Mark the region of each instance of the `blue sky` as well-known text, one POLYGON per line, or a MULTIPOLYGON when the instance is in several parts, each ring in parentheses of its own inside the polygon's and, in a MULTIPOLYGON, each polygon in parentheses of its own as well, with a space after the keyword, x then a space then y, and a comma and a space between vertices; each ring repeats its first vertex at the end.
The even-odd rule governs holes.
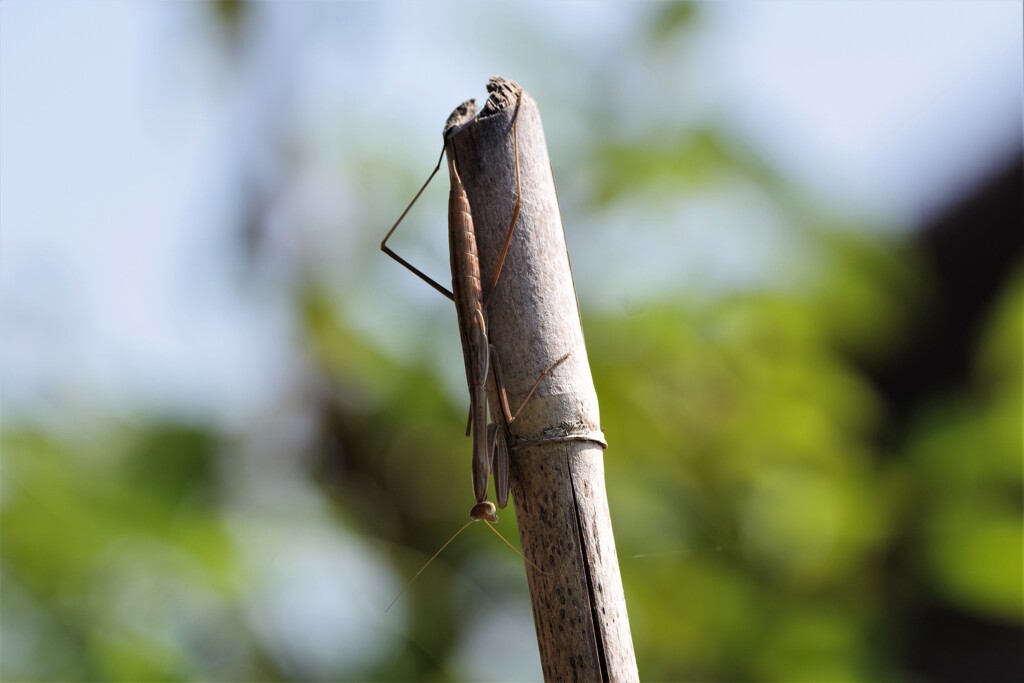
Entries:
MULTIPOLYGON (((629 58, 643 14, 616 3, 537 4, 507 17, 491 8, 444 4, 313 3, 270 6, 262 51, 252 54, 238 79, 205 35, 211 30, 196 3, 4 2, 0 7, 0 306, 4 340, 0 366, 6 415, 100 405, 116 411, 169 406, 240 420, 290 372, 289 323, 273 292, 240 292, 235 275, 223 272, 224 234, 238 163, 258 178, 271 145, 258 137, 278 101, 290 101, 307 138, 285 141, 308 153, 318 133, 333 134, 340 158, 399 139, 425 172, 436 158, 440 126, 455 103, 481 92, 488 75, 513 73, 541 102, 554 151, 587 134, 572 127, 571 110, 545 104, 612 59, 625 60, 640 97, 656 92, 685 118, 703 114, 721 115, 750 142, 807 189, 846 210, 904 227, 945 203, 998 156, 1020 146, 1022 11, 1019 3, 764 3, 707 5, 704 28, 684 51, 698 70, 666 78, 629 58), (528 37, 543 26, 545 47, 534 49, 528 37), (497 22, 506 32, 480 30, 497 22)), ((360 220, 358 179, 338 173, 328 157, 312 166, 282 210, 337 221, 360 220)), ((351 260, 380 237, 359 231, 344 237, 351 260)), ((284 220, 281 250, 297 248, 284 220)), ((665 115, 667 103, 648 114, 665 115)))

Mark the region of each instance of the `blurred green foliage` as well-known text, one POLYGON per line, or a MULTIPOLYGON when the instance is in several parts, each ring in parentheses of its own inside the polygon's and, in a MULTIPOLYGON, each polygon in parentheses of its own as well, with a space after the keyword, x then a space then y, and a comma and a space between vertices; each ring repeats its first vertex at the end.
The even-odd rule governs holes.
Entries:
POLYGON ((234 561, 214 497, 217 438, 208 426, 155 422, 138 427, 106 425, 103 433, 68 434, 65 429, 5 428, 1 444, 3 454, 2 547, 4 678, 10 680, 161 680, 189 677, 194 670, 185 638, 217 637, 218 628, 236 628, 239 617, 231 591, 234 561), (202 604, 208 609, 195 624, 186 609, 202 604))
MULTIPOLYGON (((983 345, 1004 352, 997 364, 989 353, 978 358, 977 369, 999 367, 998 380, 984 392, 952 396, 919 417, 902 453, 881 453, 875 441, 883 407, 864 378, 835 352, 824 311, 860 315, 860 309, 830 306, 814 292, 802 300, 778 296, 717 303, 697 312, 656 306, 628 319, 589 320, 587 335, 609 441, 607 463, 617 535, 635 639, 643 673, 662 680, 883 680, 901 677, 882 636, 899 628, 899 603, 929 592, 972 613, 1013 623, 1022 622, 1021 561, 1020 361, 1018 316, 1023 304, 1018 283, 990 326, 983 345), (905 583, 906 594, 890 595, 893 581, 905 583), (907 555, 897 568, 889 563, 893 552, 907 555)), ((886 282, 874 278, 859 284, 870 289, 886 282)))
MULTIPOLYGON (((887 284, 869 268, 864 282, 822 287, 802 295, 740 296, 701 305, 654 303, 632 316, 585 315, 589 348, 609 441, 606 459, 612 508, 634 637, 643 676, 657 680, 896 680, 902 677, 891 646, 903 607, 925 599, 944 601, 981 618, 1022 623, 1019 312, 1024 304, 1024 279, 1006 293, 978 348, 970 387, 936 400, 918 415, 899 453, 881 453, 874 437, 884 410, 865 378, 836 350, 835 331, 850 328, 843 315, 862 316, 861 307, 828 304, 835 293, 887 284)), ((3 443, 2 565, 6 680, 207 680, 221 676, 271 680, 292 677, 271 662, 243 607, 238 551, 225 533, 224 442, 211 427, 157 421, 132 427, 112 425, 100 438, 38 428, 5 429, 3 443), (232 630, 233 659, 220 663, 199 645, 226 642, 222 629, 232 630)), ((460 431, 464 407, 448 400, 427 364, 394 363, 351 330, 312 286, 301 301, 309 350, 332 397, 322 402, 318 456, 308 462, 353 529, 379 541, 419 551, 392 554, 408 577, 451 528, 452 510, 432 511, 438 500, 463 500, 466 475, 460 431)), ((337 674, 337 678, 459 678, 445 658, 465 636, 459 572, 472 572, 480 547, 456 544, 409 592, 409 640, 384 651, 375 665, 337 674)), ((879 324, 867 337, 889 333, 879 324)))

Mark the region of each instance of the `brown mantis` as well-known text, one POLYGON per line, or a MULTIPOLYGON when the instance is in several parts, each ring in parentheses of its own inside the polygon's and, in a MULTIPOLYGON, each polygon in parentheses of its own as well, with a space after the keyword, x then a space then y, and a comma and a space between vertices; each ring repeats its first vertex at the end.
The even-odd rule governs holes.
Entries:
MULTIPOLYGON (((381 249, 443 295, 455 303, 470 397, 470 411, 466 435, 472 435, 472 479, 476 502, 470 512, 471 521, 497 522, 497 507, 504 508, 507 504, 509 489, 509 425, 514 421, 547 374, 570 355, 565 354, 542 371, 515 412, 510 409, 496 349, 488 340, 486 311, 499 279, 518 219, 521 206, 521 192, 518 151, 518 119, 522 97, 521 88, 518 93, 511 126, 515 164, 516 195, 508 228, 486 291, 483 289, 477 250, 477 243, 469 201, 459 174, 457 162, 449 152, 448 167, 451 184, 448 215, 452 289, 448 290, 394 252, 386 243, 438 171, 445 156, 443 148, 437 164, 423 185, 381 242, 381 249), (501 409, 494 423, 488 423, 487 381, 493 380, 501 409), (487 499, 487 489, 493 470, 497 506, 487 499)), ((452 127, 445 131, 446 144, 456 127, 452 127)))

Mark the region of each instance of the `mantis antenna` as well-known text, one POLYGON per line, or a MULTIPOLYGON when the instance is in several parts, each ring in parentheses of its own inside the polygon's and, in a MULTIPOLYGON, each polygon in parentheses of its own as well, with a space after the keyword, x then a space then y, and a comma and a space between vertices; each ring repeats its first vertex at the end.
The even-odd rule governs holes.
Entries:
POLYGON ((494 527, 493 523, 498 521, 496 513, 496 506, 491 501, 484 501, 475 505, 470 513, 471 519, 450 537, 418 571, 396 596, 385 610, 385 615, 396 604, 399 599, 435 559, 464 531, 472 524, 477 521, 483 521, 489 529, 495 533, 503 542, 521 558, 539 572, 544 573, 537 565, 527 558, 514 546, 494 527))

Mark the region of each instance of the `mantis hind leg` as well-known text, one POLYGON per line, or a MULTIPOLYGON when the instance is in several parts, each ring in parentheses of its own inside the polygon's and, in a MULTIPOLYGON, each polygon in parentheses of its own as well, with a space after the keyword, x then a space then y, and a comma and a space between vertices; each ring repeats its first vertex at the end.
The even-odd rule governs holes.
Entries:
POLYGON ((487 441, 492 450, 491 461, 494 479, 497 504, 500 509, 507 506, 509 487, 509 436, 508 425, 514 422, 523 408, 533 395, 543 379, 557 366, 567 359, 572 353, 567 353, 555 361, 541 372, 514 413, 510 409, 496 348, 490 344, 491 373, 500 402, 503 422, 489 424, 487 441))
POLYGON ((571 352, 565 354, 546 367, 538 376, 515 412, 511 411, 502 375, 500 361, 495 346, 490 344, 490 356, 492 372, 504 419, 509 424, 513 423, 539 386, 541 382, 552 370, 570 357, 571 352))

